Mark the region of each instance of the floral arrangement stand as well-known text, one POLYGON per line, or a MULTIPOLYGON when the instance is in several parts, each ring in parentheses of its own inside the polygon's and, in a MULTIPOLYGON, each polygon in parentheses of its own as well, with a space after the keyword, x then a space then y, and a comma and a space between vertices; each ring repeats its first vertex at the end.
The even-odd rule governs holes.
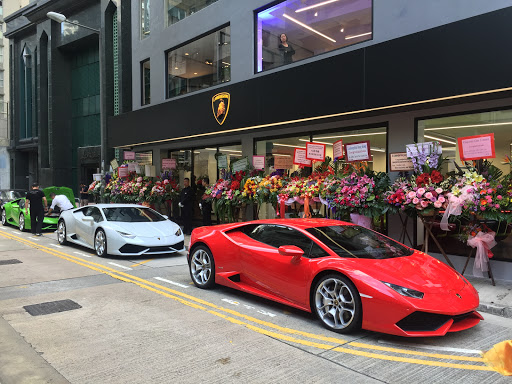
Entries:
MULTIPOLYGON (((472 248, 469 253, 466 259, 466 261, 464 267, 461 272, 461 273, 463 276, 468 265, 471 258, 476 251, 476 248, 472 248)), ((488 275, 491 280, 491 284, 494 286, 496 285, 495 282, 492 271, 491 264, 489 261, 488 266, 488 275)))
POLYGON ((425 229, 424 243, 422 248, 422 252, 428 253, 429 238, 431 238, 434 242, 438 248, 449 265, 454 269, 455 268, 451 261, 433 233, 431 229, 433 225, 434 214, 427 216, 419 214, 418 216, 422 222, 425 229))
POLYGON ((409 216, 405 215, 405 219, 399 212, 398 216, 400 220, 402 227, 398 242, 405 243, 406 236, 409 242, 409 244, 413 244, 413 243, 409 235, 407 228, 409 216))

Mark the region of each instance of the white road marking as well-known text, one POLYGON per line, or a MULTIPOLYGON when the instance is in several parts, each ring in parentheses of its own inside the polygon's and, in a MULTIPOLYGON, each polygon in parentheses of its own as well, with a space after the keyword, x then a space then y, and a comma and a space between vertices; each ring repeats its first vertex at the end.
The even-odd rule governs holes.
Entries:
POLYGON ((133 269, 122 265, 111 262, 109 262, 109 264, 122 268, 127 270, 131 270, 133 269))
POLYGON ((40 239, 29 236, 29 238, 35 241, 40 241, 40 239))
POLYGON ((155 277, 155 279, 168 283, 174 285, 184 288, 188 288, 190 287, 176 282, 175 282, 159 277, 155 277))
POLYGON ((483 352, 479 350, 464 349, 460 348, 445 347, 439 346, 433 346, 423 345, 411 343, 403 343, 391 342, 383 340, 378 340, 378 343, 405 347, 422 349, 438 351, 453 352, 458 353, 475 354, 479 355, 483 352))
POLYGON ((51 246, 59 248, 65 248, 57 244, 48 244, 51 246))
POLYGON ((9 230, 7 228, 1 227, 0 228, 0 229, 5 230, 9 230))
POLYGON ((93 255, 89 255, 79 252, 75 252, 77 251, 73 252, 74 253, 79 255, 82 256, 91 258, 92 256, 93 255))
MULTIPOLYGON (((229 303, 233 305, 238 306, 242 304, 246 309, 252 309, 256 310, 256 308, 252 306, 240 303, 240 302, 233 300, 225 298, 223 298, 222 301, 229 303)), ((258 310, 255 312, 271 317, 276 317, 277 315, 264 310, 258 310)))

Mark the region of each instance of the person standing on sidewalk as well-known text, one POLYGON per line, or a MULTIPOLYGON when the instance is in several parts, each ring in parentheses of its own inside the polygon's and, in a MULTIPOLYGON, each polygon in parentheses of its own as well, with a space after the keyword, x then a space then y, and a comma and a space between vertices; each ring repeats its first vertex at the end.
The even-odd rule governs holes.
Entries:
POLYGON ((31 232, 37 236, 41 236, 42 226, 44 218, 44 212, 47 208, 47 202, 46 198, 44 194, 39 188, 39 183, 35 182, 32 186, 31 190, 27 192, 26 199, 25 210, 25 214, 28 215, 28 211, 30 207, 31 227, 31 232), (42 206, 44 201, 44 207, 42 206))
POLYGON ((190 179, 185 177, 184 182, 184 188, 180 192, 180 200, 179 205, 181 209, 181 214, 184 226, 183 231, 185 235, 190 235, 192 231, 193 202, 194 200, 194 192, 190 186, 190 179))

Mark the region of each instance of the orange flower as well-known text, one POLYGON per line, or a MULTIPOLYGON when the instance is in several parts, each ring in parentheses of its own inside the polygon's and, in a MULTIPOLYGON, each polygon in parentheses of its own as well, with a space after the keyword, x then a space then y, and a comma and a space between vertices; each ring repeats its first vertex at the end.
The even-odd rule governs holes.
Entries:
POLYGON ((487 205, 488 201, 487 203, 487 200, 483 199, 481 199, 480 203, 482 206, 487 205))

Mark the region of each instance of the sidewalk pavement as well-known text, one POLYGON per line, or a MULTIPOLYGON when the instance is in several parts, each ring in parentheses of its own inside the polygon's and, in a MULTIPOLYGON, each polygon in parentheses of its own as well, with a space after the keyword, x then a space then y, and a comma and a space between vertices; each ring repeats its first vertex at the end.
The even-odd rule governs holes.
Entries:
MULTIPOLYGON (((480 297, 480 304, 478 311, 508 318, 512 318, 512 282, 501 280, 495 280, 496 284, 494 287, 489 278, 481 278, 470 276, 464 276, 475 288, 478 292, 480 297)), ((190 242, 190 236, 185 234, 185 240, 184 242, 187 249, 190 242)))

